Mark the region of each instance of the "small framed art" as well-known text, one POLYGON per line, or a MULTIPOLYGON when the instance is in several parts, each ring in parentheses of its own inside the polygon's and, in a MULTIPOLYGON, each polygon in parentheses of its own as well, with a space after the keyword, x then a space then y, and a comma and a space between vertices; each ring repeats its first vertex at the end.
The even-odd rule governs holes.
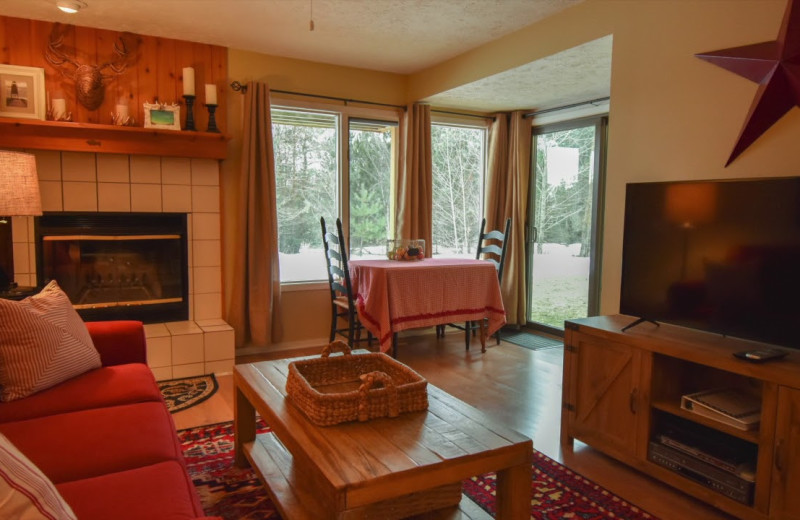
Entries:
POLYGON ((155 128, 177 130, 181 130, 180 123, 180 105, 176 104, 169 105, 163 104, 158 104, 144 103, 144 126, 147 128, 155 128))
POLYGON ((0 64, 0 117, 26 118, 44 120, 46 112, 45 99, 45 77, 43 68, 30 67, 0 64))

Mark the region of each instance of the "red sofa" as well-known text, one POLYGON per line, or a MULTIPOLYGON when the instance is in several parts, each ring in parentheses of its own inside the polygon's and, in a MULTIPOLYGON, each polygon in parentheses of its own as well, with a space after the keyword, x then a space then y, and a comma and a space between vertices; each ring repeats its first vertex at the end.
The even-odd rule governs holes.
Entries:
POLYGON ((197 493, 187 472, 172 418, 165 405, 153 375, 146 364, 146 346, 143 326, 139 321, 118 321, 114 322, 91 322, 86 324, 101 358, 103 366, 48 389, 18 400, 0 403, 0 431, 50 479, 80 520, 177 520, 205 518, 197 493))

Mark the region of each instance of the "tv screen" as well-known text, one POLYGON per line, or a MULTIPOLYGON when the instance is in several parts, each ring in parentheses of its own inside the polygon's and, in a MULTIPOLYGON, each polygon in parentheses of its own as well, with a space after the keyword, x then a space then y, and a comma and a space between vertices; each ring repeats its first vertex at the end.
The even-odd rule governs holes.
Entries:
POLYGON ((689 182, 632 183, 627 185, 625 217, 620 311, 624 314, 787 347, 800 348, 800 202, 800 177, 689 182))

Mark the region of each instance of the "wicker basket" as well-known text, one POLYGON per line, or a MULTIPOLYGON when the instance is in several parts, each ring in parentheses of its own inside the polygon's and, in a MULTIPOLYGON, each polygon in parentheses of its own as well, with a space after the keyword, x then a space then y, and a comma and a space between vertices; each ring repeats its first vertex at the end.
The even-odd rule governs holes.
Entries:
POLYGON ((349 347, 343 341, 335 341, 324 348, 320 358, 289 362, 286 390, 291 402, 303 411, 312 423, 323 427, 349 421, 362 421, 383 417, 395 417, 401 413, 424 410, 428 408, 427 381, 407 366, 382 353, 351 354, 349 347), (335 350, 343 351, 343 356, 328 357, 335 350))

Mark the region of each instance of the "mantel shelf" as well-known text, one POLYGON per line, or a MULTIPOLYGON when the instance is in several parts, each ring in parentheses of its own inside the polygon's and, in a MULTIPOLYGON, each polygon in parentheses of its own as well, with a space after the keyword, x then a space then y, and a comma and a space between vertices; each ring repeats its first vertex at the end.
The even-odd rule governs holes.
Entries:
POLYGON ((9 148, 70 151, 104 153, 218 159, 225 159, 227 155, 227 137, 219 133, 168 130, 148 128, 65 122, 12 119, 0 119, 0 147, 9 148))

